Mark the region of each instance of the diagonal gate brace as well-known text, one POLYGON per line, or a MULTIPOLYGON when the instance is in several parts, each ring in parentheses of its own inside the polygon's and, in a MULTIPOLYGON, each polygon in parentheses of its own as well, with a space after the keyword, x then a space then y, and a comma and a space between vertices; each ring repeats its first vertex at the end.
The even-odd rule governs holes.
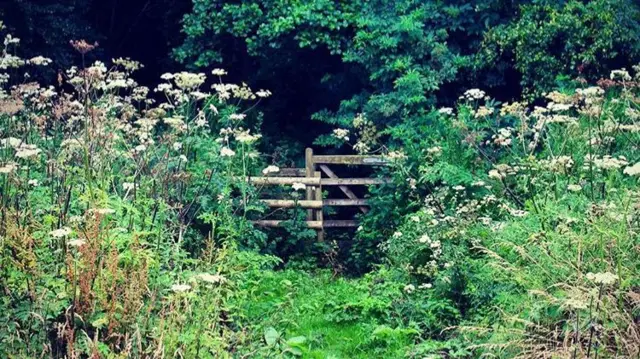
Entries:
MULTIPOLYGON (((339 178, 327 165, 321 164, 319 166, 322 171, 328 176, 333 179, 337 179, 339 178)), ((355 200, 359 198, 346 186, 342 185, 341 185, 339 187, 342 192, 349 198, 355 200)), ((360 209, 362 213, 367 213, 369 209, 368 208, 364 206, 360 206, 359 209, 360 209)))

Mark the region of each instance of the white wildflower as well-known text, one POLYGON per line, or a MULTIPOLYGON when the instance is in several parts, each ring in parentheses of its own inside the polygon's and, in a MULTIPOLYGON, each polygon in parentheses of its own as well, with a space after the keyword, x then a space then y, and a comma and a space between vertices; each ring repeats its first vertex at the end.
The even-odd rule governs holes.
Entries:
POLYGON ((28 60, 27 63, 30 64, 38 66, 46 66, 50 64, 51 64, 52 60, 49 58, 48 58, 41 56, 37 56, 28 60))
POLYGON ((261 89, 262 90, 258 90, 255 94, 259 97, 264 98, 271 96, 272 94, 269 90, 265 90, 261 89))
POLYGON ((614 283, 618 280, 618 276, 610 272, 599 273, 595 273, 595 274, 590 272, 586 275, 587 279, 588 279, 598 284, 609 285, 614 283))
POLYGON ((134 154, 135 153, 140 153, 144 152, 147 148, 145 145, 142 144, 137 146, 133 149, 134 154))
POLYGON ((245 119, 247 115, 245 114, 232 114, 228 117, 232 120, 240 121, 245 119))
POLYGON ((582 187, 580 185, 576 184, 569 184, 567 187, 568 190, 573 192, 577 192, 581 191, 582 187))
POLYGON ((86 240, 82 239, 72 239, 74 240, 69 240, 67 243, 68 246, 75 247, 79 247, 85 244, 86 242, 86 240))
POLYGON ((632 79, 628 71, 624 68, 620 69, 611 71, 610 75, 610 79, 614 80, 616 79, 620 79, 624 81, 629 81, 632 79))
POLYGON ((332 136, 339 140, 345 141, 349 141, 349 131, 348 129, 336 128, 338 129, 334 129, 333 132, 332 136))
POLYGON ((28 145, 24 144, 17 148, 15 156, 19 158, 23 158, 24 159, 34 157, 43 152, 34 145, 28 145))
POLYGON ((623 173, 628 175, 631 176, 640 176, 640 162, 637 163, 631 166, 629 166, 624 169, 623 173))
POLYGON ((172 291, 180 293, 181 292, 185 292, 191 289, 191 286, 186 284, 175 284, 171 286, 171 289, 172 291))
POLYGON ((200 86, 204 83, 206 79, 206 75, 202 73, 192 73, 183 71, 178 73, 174 74, 174 81, 177 87, 184 90, 194 90, 200 86))
POLYGON ((453 115, 453 108, 447 107, 443 107, 438 110, 438 113, 445 115, 453 115))
POLYGON ((213 284, 217 284, 219 283, 221 284, 226 282, 227 280, 225 277, 219 274, 214 274, 214 275, 207 273, 202 273, 195 276, 199 279, 205 282, 213 284))
POLYGON ((71 233, 71 229, 67 227, 63 227, 49 232, 49 235, 55 238, 61 238, 67 236, 71 233))
POLYGON ((479 100, 485 97, 486 93, 484 91, 477 89, 470 89, 465 92, 463 96, 468 100, 479 100))
POLYGON ((220 155, 223 157, 230 157, 235 156, 236 153, 228 147, 223 147, 220 152, 220 155))
POLYGON ((93 209, 89 209, 89 212, 103 215, 107 215, 112 214, 116 212, 114 209, 106 208, 91 208, 93 209))
POLYGON ((14 163, 8 163, 1 167, 0 168, 0 174, 8 174, 14 171, 18 168, 18 165, 14 163))

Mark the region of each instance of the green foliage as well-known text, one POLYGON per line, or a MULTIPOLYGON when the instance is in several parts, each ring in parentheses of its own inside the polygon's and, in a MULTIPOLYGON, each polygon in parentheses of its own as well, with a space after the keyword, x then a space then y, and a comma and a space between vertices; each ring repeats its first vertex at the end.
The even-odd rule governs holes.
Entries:
POLYGON ((640 11, 631 1, 607 0, 597 1, 539 2, 522 6, 518 17, 512 22, 495 27, 489 30, 485 36, 483 48, 479 53, 482 62, 490 66, 503 57, 509 59, 522 76, 521 83, 525 89, 530 89, 538 93, 553 89, 557 75, 583 76, 591 80, 618 68, 633 65, 640 55, 640 46, 638 42, 640 11))
MULTIPOLYGON (((49 68, 50 58, 20 59, 16 39, 6 35, 0 62, 0 286, 0 356, 11 358, 301 358, 525 358, 632 358, 640 353, 639 300, 640 162, 640 68, 611 70, 637 59, 638 9, 623 0, 502 2, 498 1, 280 1, 228 3, 198 0, 185 20, 186 41, 174 56, 197 67, 209 67, 231 53, 246 52, 265 64, 259 77, 311 56, 313 62, 297 67, 296 73, 322 73, 327 52, 346 73, 323 75, 324 85, 350 88, 336 92, 342 104, 313 116, 334 127, 316 143, 339 148, 346 145, 361 153, 382 153, 388 163, 376 173, 392 180, 369 191, 370 208, 351 241, 327 231, 326 241, 318 244, 301 207, 269 213, 259 198, 266 192, 297 201, 305 187, 265 189, 254 187, 245 177, 273 172, 258 150, 265 115, 253 109, 271 92, 224 82, 225 70, 215 69, 210 92, 205 73, 166 73, 154 97, 131 76, 142 64, 126 59, 114 60, 110 68, 100 62, 64 71, 57 87, 23 81, 23 72, 49 68), (520 73, 527 99, 500 103, 480 89, 459 90, 472 83, 499 85, 514 68, 520 73), (250 222, 267 215, 282 221, 282 227, 266 234, 250 222), (458 97, 452 107, 435 107, 436 102, 449 102, 458 97), (606 75, 595 87, 585 80, 606 75), (367 80, 349 84, 354 74, 367 80)), ((287 163, 296 146, 278 139, 265 145, 275 151, 271 164, 287 163)), ((95 47, 87 42, 72 42, 83 57, 95 47)), ((290 85, 278 77, 280 89, 290 85)))
MULTIPOLYGON (((513 357, 529 352, 542 352, 563 357, 590 357, 597 350, 601 356, 634 355, 637 350, 638 326, 633 323, 637 304, 620 298, 637 296, 634 273, 638 271, 637 245, 638 209, 636 205, 638 193, 638 129, 637 79, 624 70, 613 70, 607 91, 599 87, 564 88, 547 94, 548 106, 529 107, 526 102, 496 103, 476 88, 465 92, 456 107, 435 110, 426 116, 386 130, 397 146, 386 154, 392 164, 388 175, 394 174, 395 185, 379 189, 380 197, 393 198, 378 208, 375 201, 372 211, 375 215, 358 234, 361 240, 375 241, 383 252, 390 267, 404 270, 411 276, 409 292, 425 289, 432 292, 431 305, 448 305, 460 314, 449 319, 458 329, 446 344, 427 342, 416 346, 415 351, 434 354, 465 347, 461 355, 513 357), (394 203, 394 227, 390 227, 386 216, 390 203, 394 203), (461 347, 460 343, 477 343, 461 347), (560 334, 548 340, 553 332, 560 334)), ((447 320, 439 318, 425 327, 425 332, 447 320)))
MULTIPOLYGON (((597 80, 613 69, 633 65, 640 55, 637 41, 640 30, 637 4, 627 0, 569 1, 449 1, 445 2, 404 0, 335 2, 322 0, 302 2, 289 1, 228 3, 214 0, 195 0, 193 11, 184 18, 185 43, 174 51, 174 56, 183 63, 204 68, 232 58, 249 56, 260 64, 260 71, 249 76, 266 83, 273 83, 269 76, 305 77, 304 83, 292 85, 300 90, 321 85, 323 96, 316 101, 322 103, 333 94, 338 94, 323 110, 306 112, 305 116, 345 129, 357 129, 355 118, 363 115, 377 128, 411 121, 425 116, 428 108, 437 102, 450 103, 455 95, 471 87, 482 86, 496 89, 500 98, 515 99, 521 90, 538 94, 553 87, 558 75, 584 76, 587 80, 597 80), (341 65, 325 66, 339 61, 341 65)), ((340 147, 353 142, 337 140, 322 135, 315 144, 340 147)), ((385 142, 355 144, 357 151, 375 150, 385 142)), ((272 118, 280 122, 284 109, 272 118)), ((278 89, 284 94, 290 91, 288 86, 278 89)), ((308 133, 296 127, 291 131, 308 133)))
MULTIPOLYGON (((246 2, 234 4, 208 0, 194 1, 194 11, 185 17, 184 31, 187 36, 185 43, 174 52, 177 60, 200 67, 207 67, 223 60, 226 47, 225 43, 230 35, 237 46, 241 40, 251 56, 273 58, 275 66, 283 60, 271 57, 285 51, 291 52, 299 49, 325 49, 367 80, 354 97, 343 101, 339 112, 328 116, 319 113, 316 118, 350 127, 352 118, 359 112, 366 112, 374 123, 396 123, 409 114, 414 113, 434 100, 431 95, 443 84, 453 80, 460 69, 470 64, 470 58, 466 54, 481 40, 482 28, 499 20, 495 14, 505 9, 462 1, 449 4, 408 0, 391 2, 369 1, 336 2, 323 0, 307 2, 246 2), (476 6, 481 6, 487 13, 476 12, 476 6)), ((325 78, 331 80, 337 74, 328 74, 325 78)))

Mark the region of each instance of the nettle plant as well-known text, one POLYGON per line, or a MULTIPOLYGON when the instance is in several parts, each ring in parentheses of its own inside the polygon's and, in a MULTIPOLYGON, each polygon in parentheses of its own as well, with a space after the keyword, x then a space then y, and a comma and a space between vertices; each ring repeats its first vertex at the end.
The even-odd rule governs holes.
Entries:
MULTIPOLYGON (((205 91, 206 74, 183 72, 162 75, 163 83, 153 90, 137 84, 131 75, 143 65, 129 59, 115 59, 109 68, 102 61, 61 72, 54 87, 31 82, 26 74, 32 67, 49 65, 52 61, 41 56, 26 60, 16 56, 19 40, 7 33, 0 63, 2 88, 0 92, 0 285, 5 293, 0 300, 0 356, 107 357, 221 357, 235 333, 223 323, 231 316, 225 307, 237 269, 247 264, 230 264, 236 239, 262 236, 245 220, 253 205, 254 189, 241 179, 262 166, 256 144, 259 139, 260 115, 252 111, 258 102, 271 94, 265 90, 254 91, 246 85, 224 83, 225 70, 213 69, 214 83, 205 91)), ((82 40, 69 43, 84 58, 96 45, 82 40)))

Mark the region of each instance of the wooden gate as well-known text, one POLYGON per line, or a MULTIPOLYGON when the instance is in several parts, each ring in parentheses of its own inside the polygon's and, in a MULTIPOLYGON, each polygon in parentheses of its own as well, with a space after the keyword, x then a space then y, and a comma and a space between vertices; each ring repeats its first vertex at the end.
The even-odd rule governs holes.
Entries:
MULTIPOLYGON (((324 240, 324 228, 355 227, 359 224, 354 220, 324 220, 323 208, 331 206, 353 206, 358 207, 362 213, 366 213, 368 209, 367 199, 359 198, 348 186, 365 185, 375 185, 389 183, 391 179, 383 178, 339 178, 328 165, 361 165, 378 166, 387 164, 386 160, 381 156, 353 155, 314 155, 313 149, 307 148, 305 152, 305 168, 283 168, 273 176, 259 177, 249 177, 249 181, 257 185, 292 185, 297 182, 306 185, 304 200, 266 199, 261 200, 270 207, 279 208, 292 208, 296 206, 307 208, 307 216, 306 223, 309 228, 317 229, 318 240, 324 240), (323 187, 337 186, 347 198, 341 199, 323 199, 323 187)), ((267 227, 279 227, 282 220, 256 220, 254 224, 267 227)))

